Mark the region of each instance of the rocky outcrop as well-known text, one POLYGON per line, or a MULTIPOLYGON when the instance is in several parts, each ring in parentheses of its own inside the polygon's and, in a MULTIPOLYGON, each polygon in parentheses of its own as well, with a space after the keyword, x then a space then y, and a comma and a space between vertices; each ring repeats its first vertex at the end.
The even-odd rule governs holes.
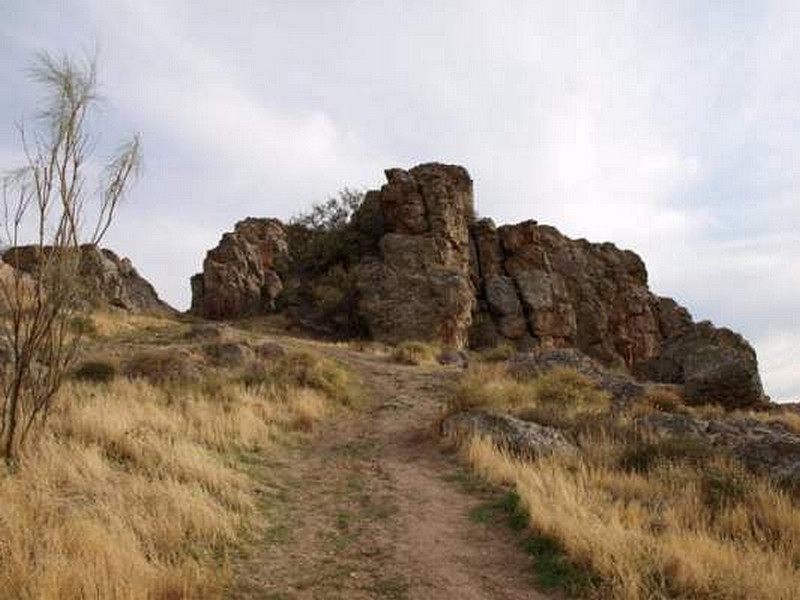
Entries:
POLYGON ((763 394, 762 385, 758 370, 755 352, 743 337, 725 328, 716 328, 707 321, 689 327, 679 334, 665 340, 658 355, 651 359, 635 365, 636 372, 644 378, 667 383, 680 383, 684 385, 684 395, 691 404, 713 403, 732 408, 740 408, 753 405, 763 394))
MULTIPOLYGON (((165 303, 161 301, 152 285, 139 275, 129 259, 118 257, 112 250, 99 248, 95 245, 87 244, 80 247, 79 275, 81 279, 82 293, 88 304, 98 308, 113 307, 136 313, 170 313, 175 311, 165 303)), ((42 251, 36 246, 20 246, 7 249, 3 254, 3 262, 28 274, 35 273, 41 260, 42 251)), ((45 247, 44 252, 50 251, 45 247)))
POLYGON ((406 339, 437 340, 460 348, 465 344, 473 310, 474 294, 470 274, 470 246, 469 229, 473 219, 472 181, 464 168, 430 163, 408 170, 392 169, 386 171, 388 183, 378 192, 373 192, 368 201, 378 203, 382 217, 382 234, 379 238, 379 254, 360 263, 356 271, 359 300, 358 308, 369 336, 380 341, 395 342, 406 339))
POLYGON ((285 272, 288 259, 288 246, 286 228, 278 219, 248 218, 235 224, 234 231, 223 234, 218 246, 208 252, 203 263, 203 272, 196 275, 191 279, 192 295, 191 313, 211 319, 222 319, 239 317, 267 312, 275 308, 275 302, 284 287, 279 273, 285 272))
MULTIPOLYGON (((478 259, 479 305, 491 318, 498 334, 523 346, 535 345, 540 348, 577 348, 606 366, 625 367, 649 380, 686 385, 686 397, 693 402, 714 402, 731 408, 751 405, 760 401, 763 395, 755 351, 741 336, 707 323, 694 324, 688 311, 670 299, 657 297, 648 288, 646 267, 637 255, 608 243, 596 244, 567 238, 554 228, 531 221, 497 228, 490 219, 478 221, 473 230, 478 259)), ((485 329, 487 318, 475 320, 485 329)), ((491 339, 491 335, 482 332, 481 339, 491 339)))
POLYGON ((496 414, 478 410, 452 414, 444 418, 440 426, 442 436, 454 442, 461 443, 475 437, 490 439, 495 445, 516 456, 532 458, 558 453, 574 452, 576 448, 560 431, 554 428, 522 420, 506 414, 496 414))
POLYGON ((731 454, 752 470, 763 474, 780 483, 800 490, 800 435, 778 420, 761 420, 746 416, 728 416, 706 419, 688 414, 654 413, 638 418, 636 422, 639 427, 661 438, 698 441, 731 454))
POLYGON ((690 401, 719 403, 732 407, 753 405, 763 397, 754 350, 742 337, 706 323, 695 324, 687 310, 670 299, 658 297, 649 290, 646 268, 637 254, 610 244, 568 239, 555 228, 532 221, 498 227, 489 219, 474 220, 472 179, 463 167, 434 163, 386 171, 387 184, 368 193, 348 224, 341 230, 316 231, 294 225, 287 228, 274 219, 248 219, 237 224, 206 257, 203 272, 192 279, 193 313, 210 318, 233 318, 285 308, 295 322, 330 335, 345 337, 356 335, 392 343, 410 339, 438 341, 457 350, 470 342, 475 348, 509 341, 521 349, 576 349, 606 367, 621 368, 653 381, 684 384, 690 401))

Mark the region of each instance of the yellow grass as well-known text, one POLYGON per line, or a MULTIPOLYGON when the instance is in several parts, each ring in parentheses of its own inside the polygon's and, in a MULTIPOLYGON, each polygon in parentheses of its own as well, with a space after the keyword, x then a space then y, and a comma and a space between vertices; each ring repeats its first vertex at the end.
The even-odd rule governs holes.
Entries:
POLYGON ((533 410, 560 415, 573 416, 577 413, 603 411, 609 404, 609 396, 600 390, 587 378, 576 371, 564 368, 555 369, 531 381, 520 381, 510 376, 505 365, 496 363, 483 364, 479 363, 470 368, 460 381, 449 403, 449 410, 466 410, 476 408, 521 413, 533 410))
POLYGON ((181 329, 182 325, 172 317, 121 312, 95 312, 89 318, 90 326, 96 335, 102 337, 111 337, 122 334, 139 333, 150 331, 165 331, 181 329))
MULTIPOLYGON (((574 562, 599 577, 599 588, 594 591, 596 597, 620 600, 641 600, 653 598, 711 598, 721 600, 788 600, 800 597, 800 507, 785 493, 775 488, 765 479, 746 473, 740 465, 711 452, 693 461, 692 449, 687 447, 685 460, 680 450, 667 460, 654 461, 639 469, 624 468, 621 457, 635 453, 634 436, 626 437, 617 429, 605 433, 602 427, 592 432, 577 433, 582 452, 527 461, 510 456, 482 437, 470 439, 463 446, 466 458, 477 474, 496 484, 513 486, 528 514, 531 529, 556 541, 574 562)), ((463 403, 464 388, 471 384, 470 394, 484 403, 512 410, 537 401, 536 388, 523 390, 500 370, 491 381, 485 372, 469 375, 454 401, 463 403)), ((547 387, 553 401, 557 396, 552 379, 547 387)), ((656 398, 653 405, 673 400, 665 396, 656 398)), ((628 423, 624 417, 616 421, 618 429, 628 423)), ((575 391, 566 389, 564 399, 575 391)))
POLYGON ((418 341, 406 341, 398 344, 392 351, 392 359, 398 363, 408 365, 421 365, 433 363, 438 352, 438 348, 432 344, 418 341))
MULTIPOLYGON (((73 383, 63 390, 49 429, 29 446, 16 473, 0 472, 0 598, 115 598, 168 599, 217 597, 231 571, 225 565, 227 553, 257 526, 254 482, 238 465, 236 457, 246 451, 280 452, 278 440, 286 431, 309 430, 334 410, 331 398, 324 391, 299 384, 263 385, 253 388, 229 379, 197 385, 152 385, 143 380, 118 379, 108 384, 73 383)), ((313 370, 311 358, 302 358, 303 367, 313 370)))

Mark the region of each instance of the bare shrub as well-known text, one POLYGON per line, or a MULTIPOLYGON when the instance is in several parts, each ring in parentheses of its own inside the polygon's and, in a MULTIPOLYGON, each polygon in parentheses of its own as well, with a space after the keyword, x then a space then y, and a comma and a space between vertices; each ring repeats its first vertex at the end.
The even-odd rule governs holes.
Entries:
POLYGON ((93 147, 93 137, 89 131, 92 111, 98 100, 95 64, 41 54, 31 72, 34 79, 46 89, 46 102, 38 116, 38 128, 31 133, 22 124, 18 127, 27 164, 8 175, 3 182, 3 242, 10 247, 3 256, 4 261, 14 266, 28 265, 26 274, 16 267, 8 277, 0 278, 0 333, 9 347, 9 360, 0 377, 3 396, 0 402, 0 450, 8 462, 13 462, 35 424, 45 424, 54 399, 73 363, 82 338, 82 330, 72 325, 86 310, 79 279, 80 246, 85 243, 99 244, 112 222, 118 206, 138 170, 140 162, 140 142, 136 135, 108 160, 99 184, 88 183, 86 171, 93 147))

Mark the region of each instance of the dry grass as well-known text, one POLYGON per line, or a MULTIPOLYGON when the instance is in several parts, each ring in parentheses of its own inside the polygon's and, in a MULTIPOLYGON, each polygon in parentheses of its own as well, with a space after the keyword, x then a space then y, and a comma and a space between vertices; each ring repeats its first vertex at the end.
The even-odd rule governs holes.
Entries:
POLYGON ((254 482, 239 461, 244 452, 280 453, 282 440, 292 431, 308 431, 329 415, 343 398, 341 374, 326 362, 304 354, 278 384, 244 385, 235 374, 219 375, 197 384, 167 383, 156 386, 143 379, 117 379, 101 385, 77 381, 64 388, 49 429, 28 449, 17 472, 0 473, 0 591, 2 598, 117 598, 166 599, 218 597, 231 571, 225 566, 227 553, 259 528, 254 482))
POLYGON ((514 345, 509 342, 504 342, 490 348, 481 351, 478 355, 479 360, 490 363, 497 362, 504 362, 513 356, 516 351, 514 345))
POLYGON ((609 396, 583 375, 571 369, 555 369, 531 381, 522 382, 510 376, 504 364, 478 364, 471 368, 460 381, 447 409, 451 411, 479 408, 509 412, 520 415, 536 413, 541 419, 551 421, 553 416, 566 418, 606 410, 610 401, 609 396))
POLYGON ((284 390, 294 387, 303 387, 312 389, 344 405, 352 406, 357 404, 361 398, 359 381, 339 362, 308 352, 294 352, 273 361, 252 363, 245 368, 240 378, 245 387, 257 390, 284 390))
POLYGON ((134 335, 141 336, 161 332, 176 332, 181 331, 187 327, 174 318, 167 316, 136 314, 121 312, 97 312, 92 314, 88 321, 89 332, 101 338, 108 338, 127 335, 134 335))
POLYGON ((433 363, 439 351, 439 349, 433 344, 416 341, 407 341, 397 344, 394 348, 391 354, 393 361, 400 364, 416 366, 433 363))
MULTIPOLYGON (((611 424, 610 416, 598 413, 591 428, 581 420, 560 419, 569 425, 582 450, 579 454, 548 457, 531 463, 509 456, 486 439, 474 438, 464 445, 465 456, 476 472, 493 483, 513 486, 526 510, 532 530, 555 541, 573 561, 599 577, 595 597, 622 600, 642 600, 652 598, 712 598, 722 600, 787 600, 800 597, 800 509, 792 498, 763 479, 747 473, 740 465, 709 450, 674 441, 671 445, 643 439, 631 430, 624 414, 611 424)), ((527 390, 499 371, 493 381, 472 373, 470 392, 473 398, 512 410, 541 401, 535 385, 527 390)), ((556 380, 552 378, 538 392, 552 393, 551 406, 558 406, 556 380)), ((575 405, 575 400, 565 403, 582 384, 569 386, 561 396, 564 408, 575 405)), ((672 404, 673 396, 658 392, 651 405, 672 404)), ((590 403, 582 405, 597 411, 600 405, 590 403)), ((571 375, 563 381, 576 383, 571 375)))

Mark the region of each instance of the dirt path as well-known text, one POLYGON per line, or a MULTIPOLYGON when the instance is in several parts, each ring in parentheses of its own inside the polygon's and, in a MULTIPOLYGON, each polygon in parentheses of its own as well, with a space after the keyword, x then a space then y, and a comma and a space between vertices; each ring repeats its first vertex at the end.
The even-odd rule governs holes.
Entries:
POLYGON ((382 358, 332 346, 294 341, 294 345, 311 346, 345 362, 359 373, 372 399, 367 409, 347 419, 339 419, 308 447, 297 448, 263 471, 270 474, 263 491, 271 525, 261 548, 237 569, 241 580, 232 597, 272 599, 336 599, 396 598, 450 600, 513 599, 548 599, 532 588, 532 560, 521 551, 512 533, 500 525, 475 522, 469 514, 481 505, 481 498, 463 489, 463 474, 454 458, 440 448, 432 427, 449 383, 457 374, 455 370, 398 366, 382 358))

